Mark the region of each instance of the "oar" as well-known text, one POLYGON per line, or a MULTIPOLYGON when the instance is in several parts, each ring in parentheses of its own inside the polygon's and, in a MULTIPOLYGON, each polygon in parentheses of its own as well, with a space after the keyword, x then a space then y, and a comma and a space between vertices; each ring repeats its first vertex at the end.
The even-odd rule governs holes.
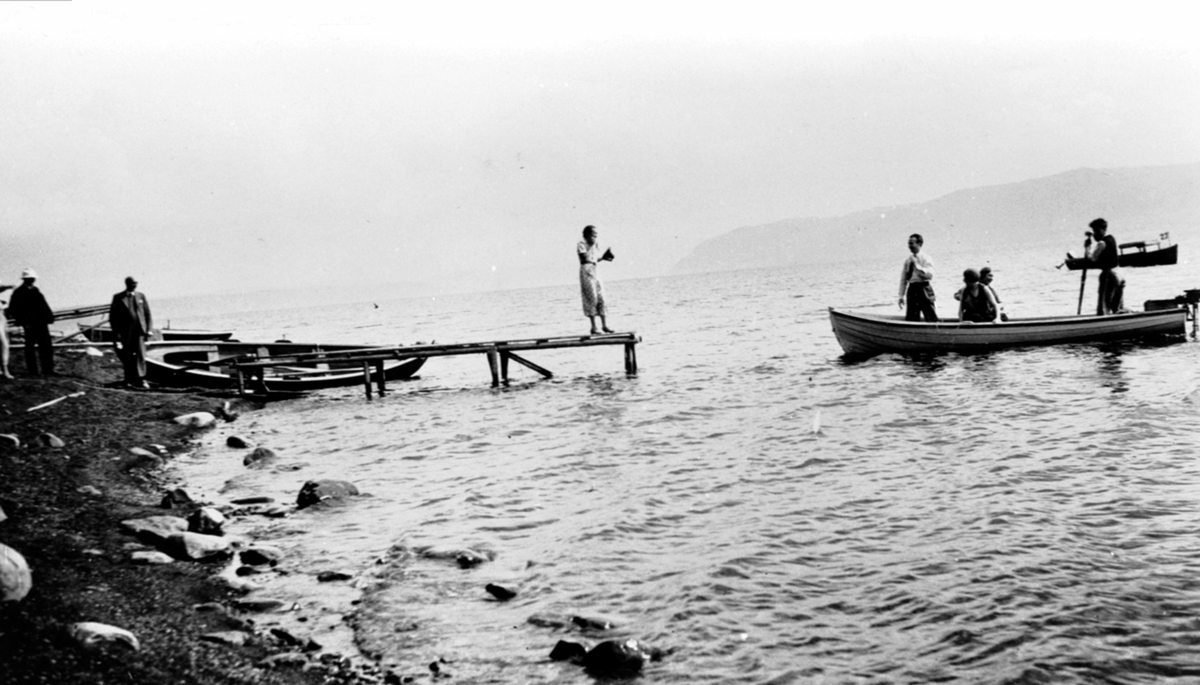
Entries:
MULTIPOLYGON (((1086 265, 1088 245, 1087 239, 1085 240, 1084 251, 1084 264, 1081 275, 1081 280, 1080 291, 1077 310, 1077 315, 1081 315, 1082 311, 1082 307, 1087 270, 1086 265)), ((1089 235, 1089 240, 1090 238, 1090 232, 1089 235)))

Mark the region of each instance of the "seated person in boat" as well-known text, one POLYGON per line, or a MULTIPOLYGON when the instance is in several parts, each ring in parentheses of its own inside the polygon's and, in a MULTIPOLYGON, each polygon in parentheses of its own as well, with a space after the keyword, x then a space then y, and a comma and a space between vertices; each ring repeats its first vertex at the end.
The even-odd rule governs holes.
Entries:
POLYGON ((903 264, 899 295, 899 306, 906 311, 905 318, 909 321, 919 321, 922 315, 927 322, 938 322, 938 318, 934 304, 935 297, 931 283, 933 276, 933 261, 927 254, 921 251, 923 246, 923 236, 913 233, 908 240, 908 248, 911 253, 903 264))
POLYGON ((973 269, 966 269, 963 274, 964 286, 960 296, 959 317, 962 322, 997 322, 999 318, 999 306, 991 290, 981 283, 979 273, 973 269))
POLYGON ((992 284, 994 277, 992 268, 989 265, 981 268, 979 272, 980 284, 988 289, 991 293, 996 301, 1001 321, 1008 321, 1008 317, 1001 300, 992 284))
POLYGON ((1085 243, 1086 257, 1090 265, 1100 269, 1097 315, 1113 314, 1124 310, 1123 297, 1125 281, 1118 268, 1119 262, 1119 251, 1115 237, 1107 233, 1107 222, 1102 218, 1097 218, 1089 224, 1095 239, 1094 244, 1090 234, 1085 243))

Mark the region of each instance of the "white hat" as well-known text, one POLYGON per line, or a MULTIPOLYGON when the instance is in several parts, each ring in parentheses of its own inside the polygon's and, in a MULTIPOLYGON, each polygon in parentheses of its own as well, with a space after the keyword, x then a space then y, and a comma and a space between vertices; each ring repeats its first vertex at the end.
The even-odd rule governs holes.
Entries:
POLYGON ((32 268, 27 268, 23 270, 21 277, 23 279, 36 279, 37 275, 32 268))

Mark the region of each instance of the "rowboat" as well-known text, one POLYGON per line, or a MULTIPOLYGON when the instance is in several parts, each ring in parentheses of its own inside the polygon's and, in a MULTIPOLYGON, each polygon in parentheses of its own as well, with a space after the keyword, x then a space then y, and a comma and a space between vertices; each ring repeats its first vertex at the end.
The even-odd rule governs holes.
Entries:
MULTIPOLYGON (((175 329, 167 327, 158 330, 163 341, 189 341, 216 340, 220 341, 229 340, 232 336, 232 331, 218 331, 191 329, 175 329)), ((112 342, 114 337, 111 327, 106 325, 81 329, 80 334, 89 341, 97 343, 103 343, 112 342)))
POLYGON ((1012 347, 1085 343, 1159 336, 1186 336, 1187 309, 1178 308, 1097 316, 1065 316, 1034 318, 1014 318, 1002 323, 964 323, 956 319, 946 319, 936 323, 906 321, 902 316, 845 312, 830 308, 830 318, 834 334, 847 356, 867 357, 885 353, 920 353, 977 352, 1012 347))
MULTIPOLYGON (((147 380, 158 385, 215 389, 238 389, 238 373, 231 364, 249 362, 261 358, 368 349, 360 345, 331 345, 296 343, 266 343, 217 341, 165 342, 147 343, 147 380)), ((315 359, 310 356, 292 365, 264 368, 261 380, 251 378, 247 383, 260 391, 263 386, 270 391, 307 391, 364 384, 364 364, 315 359)), ((384 380, 404 380, 412 378, 426 361, 424 357, 399 357, 381 362, 384 380)), ((379 369, 371 365, 371 382, 378 381, 379 369)))
MULTIPOLYGON (((1178 245, 1174 244, 1164 245, 1161 240, 1151 243, 1140 241, 1119 244, 1119 266, 1124 268, 1133 267, 1145 267, 1176 264, 1178 260, 1178 245)), ((1090 266, 1085 258, 1075 258, 1068 254, 1065 264, 1069 270, 1079 270, 1085 268, 1095 268, 1094 264, 1090 266)))

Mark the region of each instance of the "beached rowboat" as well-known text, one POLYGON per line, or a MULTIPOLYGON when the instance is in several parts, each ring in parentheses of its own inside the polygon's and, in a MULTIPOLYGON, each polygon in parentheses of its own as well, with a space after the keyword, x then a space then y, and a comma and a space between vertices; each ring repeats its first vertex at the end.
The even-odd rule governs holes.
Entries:
MULTIPOLYGON (((366 349, 360 345, 329 345, 294 343, 269 343, 210 341, 206 342, 154 342, 147 345, 147 380, 160 385, 217 389, 238 389, 238 374, 231 364, 237 362, 248 362, 260 358, 366 349)), ((290 365, 263 369, 262 381, 268 391, 305 391, 364 384, 363 364, 317 360, 290 365)), ((403 380, 412 378, 425 362, 423 357, 398 357, 383 362, 383 372, 385 380, 403 380)), ((258 380, 247 378, 247 384, 261 391, 258 380)), ((372 365, 371 381, 378 381, 378 370, 372 365)))
MULTIPOLYGON (((227 340, 232 337, 232 331, 218 331, 191 329, 175 329, 167 327, 159 330, 162 341, 176 341, 227 340)), ((104 325, 81 329, 81 335, 89 341, 97 343, 113 342, 112 327, 104 325)))
POLYGON ((906 321, 903 316, 845 312, 830 308, 830 319, 835 336, 847 356, 865 357, 889 352, 908 353, 974 352, 1011 347, 1083 343, 1155 336, 1182 336, 1186 334, 1187 309, 1179 308, 1098 316, 1072 316, 1014 319, 1001 323, 962 323, 956 318, 934 323, 906 321))

